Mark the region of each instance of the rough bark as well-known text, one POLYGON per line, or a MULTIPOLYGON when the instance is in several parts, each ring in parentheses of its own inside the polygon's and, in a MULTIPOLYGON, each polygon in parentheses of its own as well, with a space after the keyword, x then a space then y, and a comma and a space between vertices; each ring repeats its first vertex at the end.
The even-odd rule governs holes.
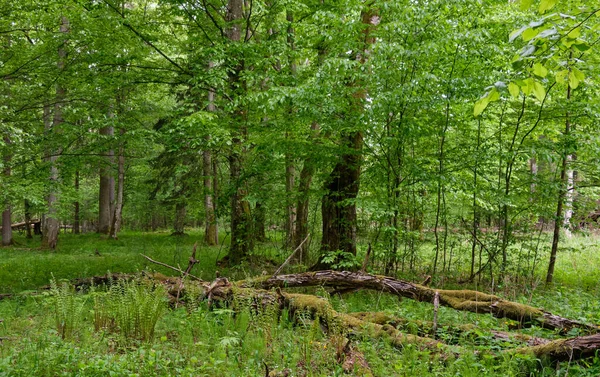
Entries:
POLYGON ((432 303, 436 291, 439 292, 440 305, 459 310, 480 313, 489 313, 498 318, 507 318, 517 321, 523 326, 535 325, 546 328, 567 331, 573 328, 579 328, 586 331, 595 332, 600 330, 597 326, 591 325, 561 317, 535 307, 505 300, 498 296, 471 290, 438 290, 417 284, 389 277, 354 272, 326 270, 297 274, 274 276, 270 278, 247 283, 250 285, 255 284, 262 288, 287 287, 326 286, 339 288, 370 289, 385 292, 419 301, 432 303))
MULTIPOLYGON (((325 186, 325 193, 322 199, 322 234, 321 249, 323 256, 332 251, 342 251, 356 256, 356 240, 357 222, 355 201, 358 194, 362 155, 363 133, 359 130, 345 132, 342 136, 342 143, 345 150, 326 181, 325 186)), ((369 9, 361 13, 361 21, 363 25, 363 31, 361 36, 363 45, 357 54, 357 58, 363 65, 366 61, 370 53, 369 48, 376 41, 371 33, 374 27, 379 21, 374 9, 369 9)), ((364 101, 367 95, 366 89, 358 82, 354 82, 350 85, 356 86, 356 90, 350 99, 351 109, 358 114, 364 110, 364 101)), ((320 260, 312 269, 319 269, 326 268, 331 265, 320 260)))
POLYGON ((25 199, 24 204, 25 227, 26 231, 26 238, 28 239, 32 239, 33 237, 31 227, 31 206, 29 200, 25 199))
MULTIPOLYGON (((114 162, 114 151, 111 149, 105 153, 105 156, 99 171, 100 178, 99 185, 99 203, 98 226, 98 233, 105 234, 109 234, 112 221, 112 214, 111 210, 113 205, 114 191, 114 177, 112 173, 112 166, 114 162)), ((114 128, 111 126, 100 128, 100 135, 111 139, 114 135, 114 128)), ((107 144, 111 145, 113 141, 108 141, 107 144)))

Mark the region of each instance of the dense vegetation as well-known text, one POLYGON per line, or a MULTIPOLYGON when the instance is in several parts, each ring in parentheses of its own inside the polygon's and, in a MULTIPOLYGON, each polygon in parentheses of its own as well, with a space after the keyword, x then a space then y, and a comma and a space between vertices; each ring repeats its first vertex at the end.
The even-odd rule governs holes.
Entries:
MULTIPOLYGON (((0 263, 0 375, 78 375, 164 375, 265 374, 265 367, 283 375, 333 375, 345 372, 344 359, 357 360, 355 374, 391 375, 546 374, 598 374, 598 357, 554 365, 529 354, 505 354, 500 351, 522 343, 492 335, 515 324, 508 320, 441 307, 438 330, 401 329, 444 342, 441 353, 387 340, 333 326, 316 312, 299 315, 287 293, 279 293, 282 309, 239 304, 243 283, 235 284, 218 310, 192 297, 201 290, 212 303, 208 286, 190 286, 190 275, 208 282, 225 275, 233 282, 260 275, 330 269, 379 274, 428 284, 434 287, 486 291, 588 324, 599 324, 597 269, 600 265, 596 234, 600 215, 600 106, 599 55, 600 6, 590 1, 533 0, 507 1, 456 0, 412 1, 360 0, 88 0, 0 1, 0 201, 2 208, 2 243, 0 263), (127 274, 125 281, 75 294, 61 281, 102 275, 108 272, 127 274), (141 270, 185 277, 186 295, 170 300, 174 310, 166 310, 164 281, 151 274, 130 282, 141 270), (128 331, 129 308, 141 308, 149 320, 141 333, 128 331), (182 270, 198 241, 198 262, 177 273, 144 259, 140 254, 182 270), (457 335, 453 329, 471 321, 478 325, 457 335), (447 345, 461 347, 449 353, 447 345)), ((398 301, 381 293, 342 292, 322 286, 315 293, 330 300, 336 312, 383 311, 398 318, 432 320, 431 303, 398 301)), ((543 330, 534 326, 524 332, 539 338, 584 335, 581 329, 543 330)))

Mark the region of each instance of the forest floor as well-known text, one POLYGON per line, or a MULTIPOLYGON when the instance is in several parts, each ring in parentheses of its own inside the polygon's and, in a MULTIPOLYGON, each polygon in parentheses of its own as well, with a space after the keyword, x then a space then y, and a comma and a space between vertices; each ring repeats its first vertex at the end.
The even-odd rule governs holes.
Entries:
MULTIPOLYGON (((61 285, 61 281, 113 273, 134 273, 154 270, 170 277, 174 272, 147 261, 140 254, 185 270, 194 242, 201 244, 202 233, 193 231, 187 237, 172 237, 167 233, 124 233, 118 241, 102 240, 96 234, 62 235, 57 253, 38 250, 39 241, 16 237, 17 246, 0 249, 0 294, 13 294, 0 299, 0 376, 266 376, 336 376, 340 375, 411 376, 600 376, 600 356, 558 363, 537 360, 531 355, 502 354, 502 350, 522 346, 519 340, 498 338, 494 331, 506 331, 515 325, 514 321, 439 307, 437 339, 462 351, 450 356, 409 344, 398 350, 389 340, 358 334, 350 342, 342 331, 326 330, 308 316, 296 315, 293 320, 284 312, 248 308, 234 311, 228 308, 208 309, 206 303, 192 300, 168 309, 162 290, 126 283, 116 285, 107 292, 98 289, 80 293, 61 285), (136 310, 144 318, 137 328, 127 329, 127 317, 136 310), (476 325, 458 334, 453 330, 466 324, 476 325), (57 282, 51 290, 39 290, 53 279, 57 282)), ((600 238, 577 236, 566 241, 559 256, 554 286, 545 288, 536 275, 526 284, 496 284, 494 293, 506 299, 539 307, 564 317, 592 324, 600 324, 600 238)), ((418 333, 410 324, 432 320, 434 315, 431 304, 371 291, 361 291, 333 296, 324 288, 302 288, 296 291, 309 292, 328 299, 336 311, 346 313, 370 311, 407 319, 410 323, 402 331, 418 333)), ((260 258, 233 269, 216 267, 216 261, 227 253, 226 247, 198 247, 197 264, 191 273, 204 280, 212 281, 218 272, 233 281, 272 273, 286 257, 273 242, 258 247, 260 258)), ((436 288, 476 289, 490 292, 491 286, 459 285, 450 276, 442 287, 439 280, 433 282, 436 288)), ((556 332, 535 327, 519 330, 521 334, 550 339, 560 337, 556 332)), ((543 255, 538 274, 542 275, 547 256, 543 255)), ((414 273, 401 278, 416 280, 421 274, 414 273)), ((566 336, 580 335, 574 328, 566 336)))

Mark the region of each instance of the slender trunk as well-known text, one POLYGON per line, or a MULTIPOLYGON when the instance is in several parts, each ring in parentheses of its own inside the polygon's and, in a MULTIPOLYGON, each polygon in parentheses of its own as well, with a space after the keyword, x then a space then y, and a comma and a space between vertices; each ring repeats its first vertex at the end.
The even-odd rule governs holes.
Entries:
MULTIPOLYGON (((112 173, 112 166, 114 162, 114 152, 111 148, 106 154, 100 170, 99 199, 98 233, 105 234, 109 234, 111 223, 112 214, 111 210, 113 205, 114 195, 114 177, 112 173)), ((111 126, 100 129, 100 134, 111 139, 114 135, 114 128, 111 126)), ((108 145, 112 145, 112 140, 104 140, 108 145)))
MULTIPOLYGON (((475 160, 473 172, 473 195, 472 204, 473 210, 472 233, 471 267, 470 265, 470 279, 474 279, 475 267, 476 251, 477 239, 477 235, 479 224, 479 216, 477 202, 478 186, 477 188, 478 174, 478 167, 479 161, 475 160)), ((481 140, 481 118, 478 121, 477 135, 476 154, 477 159, 479 155, 479 151, 481 140)))
MULTIPOLYGON (((567 174, 569 155, 565 149, 562 153, 562 160, 560 176, 560 184, 561 186, 558 194, 556 214, 554 224, 552 245, 550 259, 546 279, 546 284, 551 284, 553 280, 553 276, 555 267, 556 259, 560 237, 560 229, 563 222, 563 208, 567 192, 568 179, 567 174)), ((563 135, 565 139, 569 137, 571 129, 570 118, 568 110, 566 113, 565 130, 563 135)), ((571 86, 568 84, 566 98, 568 103, 571 98, 571 86)))
MULTIPOLYGON (((57 161, 60 150, 49 150, 49 155, 46 159, 50 166, 50 172, 49 177, 50 183, 50 187, 47 199, 48 210, 44 226, 44 230, 42 240, 42 248, 55 249, 58 241, 59 227, 57 203, 58 170, 57 161)), ((64 120, 62 111, 63 103, 66 93, 66 89, 62 84, 58 84, 56 88, 54 111, 52 120, 50 120, 50 109, 49 105, 44 105, 44 115, 45 127, 47 134, 57 133, 64 120)), ((65 43, 58 48, 58 59, 57 66, 59 71, 64 71, 67 52, 65 46, 67 42, 65 37, 65 43)), ((66 36, 69 31, 69 22, 66 17, 61 16, 60 32, 66 36)))
POLYGON ((33 238, 31 226, 31 206, 29 200, 25 199, 24 202, 24 211, 26 230, 26 237, 27 239, 31 239, 33 238))
MULTIPOLYGON (((572 237, 571 228, 571 219, 573 215, 573 205, 575 185, 575 175, 573 169, 567 169, 566 175, 567 177, 566 182, 567 184, 565 194, 565 206, 563 221, 563 226, 567 237, 572 237)), ((567 168, 571 163, 573 159, 573 155, 566 155, 566 162, 567 168)))
MULTIPOLYGON (((9 199, 7 199, 3 206, 4 208, 2 215, 2 245, 5 246, 11 245, 13 243, 12 234, 11 211, 11 207, 9 199)), ((7 151, 4 155, 4 171, 3 173, 7 181, 11 175, 11 169, 10 164, 12 157, 11 153, 7 151)), ((5 147, 8 151, 11 142, 9 136, 4 136, 5 147)))
MULTIPOLYGON (((294 164, 294 160, 290 153, 286 153, 285 157, 286 199, 286 222, 285 226, 286 236, 286 246, 293 245, 296 238, 294 234, 296 230, 295 223, 297 220, 297 209, 294 205, 293 196, 293 192, 295 188, 296 172, 296 168, 294 164)), ((294 58, 295 44, 295 31, 293 27, 294 17, 292 11, 286 10, 286 21, 288 22, 287 33, 287 43, 290 53, 288 59, 290 70, 290 77, 295 78, 297 69, 294 58)), ((291 121, 294 117, 294 109, 293 104, 290 100, 288 114, 291 121)), ((289 132, 286 132, 286 140, 290 137, 289 132)))
MULTIPOLYGON (((213 187, 214 173, 212 165, 212 151, 207 147, 203 152, 203 169, 204 177, 203 181, 204 187, 204 200, 206 216, 205 227, 205 235, 204 239, 207 245, 218 245, 218 232, 215 211, 215 202, 213 198, 214 189, 213 187)), ((207 109, 210 113, 216 111, 214 102, 215 98, 215 93, 212 89, 208 91, 208 102, 207 109)), ((205 140, 209 141, 211 137, 207 135, 205 140)), ((208 68, 212 67, 211 63, 208 68)))
MULTIPOLYGON (((233 112, 232 146, 229 157, 230 171, 230 179, 234 189, 231 199, 231 241, 228 259, 230 265, 239 264, 252 248, 252 218, 249 203, 246 199, 247 194, 244 188, 244 183, 242 179, 242 169, 244 161, 245 149, 244 142, 247 137, 246 119, 247 115, 245 111, 238 106, 233 112)), ((232 45, 241 42, 241 25, 239 21, 243 19, 243 0, 228 0, 226 21, 231 23, 226 33, 232 45)), ((233 65, 229 72, 229 84, 233 98, 245 95, 246 86, 242 75, 244 67, 243 59, 230 56, 233 65)))
MULTIPOLYGON (((80 203, 78 198, 74 203, 74 212, 73 233, 76 234, 80 234, 80 203)), ((75 175, 75 188, 77 197, 79 198, 80 178, 80 174, 79 170, 76 170, 75 175)))
MULTIPOLYGON (((118 239, 118 233, 120 232, 122 223, 122 215, 124 192, 125 161, 124 152, 124 145, 122 140, 119 147, 118 164, 118 184, 116 200, 114 207, 114 213, 112 217, 111 227, 110 232, 110 237, 114 239, 118 239)), ((121 128, 121 137, 124 133, 124 130, 121 128)))
POLYGON ((266 216, 265 209, 262 204, 263 203, 257 202, 255 207, 254 220, 254 225, 255 237, 256 241, 260 242, 264 242, 267 240, 266 235, 266 225, 265 227, 266 216))

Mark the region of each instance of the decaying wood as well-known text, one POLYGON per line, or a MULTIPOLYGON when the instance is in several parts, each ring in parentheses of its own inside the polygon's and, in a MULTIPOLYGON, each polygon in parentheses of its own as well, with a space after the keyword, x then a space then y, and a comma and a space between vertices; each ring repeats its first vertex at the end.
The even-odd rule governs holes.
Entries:
POLYGON ((528 354, 534 355, 536 358, 545 359, 549 359, 555 361, 559 361, 576 360, 596 356, 600 351, 600 333, 591 335, 572 338, 555 340, 547 343, 531 347, 526 347, 508 351, 509 353, 528 354))
POLYGON ((498 318, 507 318, 517 321, 523 326, 535 325, 550 329, 556 329, 565 332, 573 328, 578 328, 591 333, 599 332, 600 327, 569 319, 556 315, 535 307, 502 299, 501 297, 471 290, 437 290, 418 284, 389 277, 344 271, 325 270, 305 273, 275 276, 269 278, 245 282, 249 286, 256 286, 267 289, 275 287, 293 287, 326 286, 341 288, 347 288, 370 289, 385 292, 419 301, 433 303, 435 292, 439 292, 440 305, 446 306, 458 310, 480 313, 489 313, 498 318))

